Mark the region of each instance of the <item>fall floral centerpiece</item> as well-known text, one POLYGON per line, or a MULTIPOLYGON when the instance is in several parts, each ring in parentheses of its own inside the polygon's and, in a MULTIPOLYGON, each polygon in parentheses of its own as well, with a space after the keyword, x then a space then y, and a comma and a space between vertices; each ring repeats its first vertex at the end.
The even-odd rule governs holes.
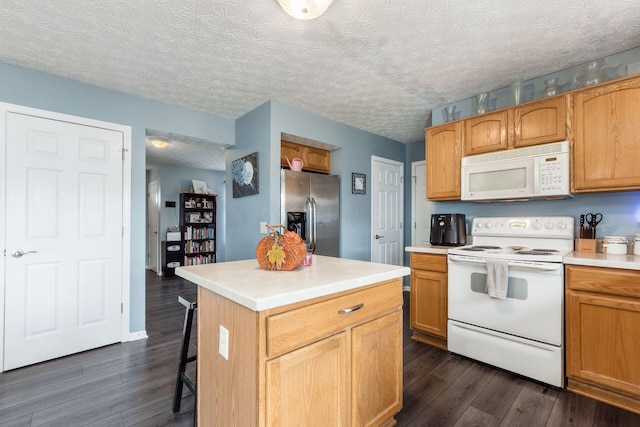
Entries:
POLYGON ((282 270, 287 271, 292 270, 299 266, 306 256, 306 245, 302 239, 297 233, 287 230, 285 226, 281 225, 267 225, 266 227, 271 231, 268 235, 261 239, 256 248, 256 257, 261 268, 268 270, 282 270), (278 228, 282 228, 282 232, 278 231, 278 228))

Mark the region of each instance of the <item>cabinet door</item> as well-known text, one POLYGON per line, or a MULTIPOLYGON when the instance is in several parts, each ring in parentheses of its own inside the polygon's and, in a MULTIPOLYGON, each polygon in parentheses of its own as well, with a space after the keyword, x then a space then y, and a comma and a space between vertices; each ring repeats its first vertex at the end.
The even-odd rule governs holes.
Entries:
POLYGON ((507 149, 511 138, 508 125, 509 110, 499 112, 487 114, 465 120, 464 151, 464 155, 466 156, 507 149))
POLYGON ((447 274, 443 273, 413 269, 411 270, 410 315, 410 325, 412 329, 417 330, 446 339, 447 337, 447 319, 448 313, 447 306, 448 302, 447 289, 447 274))
POLYGON ((427 199, 434 200, 460 200, 461 194, 461 159, 463 128, 462 121, 451 123, 430 128, 426 130, 427 194, 427 199))
POLYGON ((330 173, 330 151, 322 149, 313 147, 305 147, 305 157, 303 158, 304 164, 304 169, 319 172, 323 172, 330 173))
POLYGON ((304 146, 302 145, 286 141, 281 141, 281 166, 287 167, 289 166, 285 156, 290 160, 294 158, 299 158, 304 160, 304 146))
POLYGON ((596 294, 569 292, 567 310, 567 377, 580 379, 634 396, 640 396, 640 342, 637 338, 640 330, 640 301, 636 299, 596 294))
MULTIPOLYGON (((379 426, 394 416, 402 408, 402 311, 399 309, 394 312, 354 328, 352 332, 352 374, 351 383, 352 395, 351 400, 352 412, 351 425, 356 426, 379 426)), ((315 425, 331 425, 319 423, 315 425)))
POLYGON ((640 78, 634 78, 589 89, 582 90, 574 94, 575 114, 574 175, 574 191, 579 192, 626 190, 640 189, 640 131, 640 121, 637 114, 640 109, 640 78))
POLYGON ((349 421, 348 406, 348 398, 349 364, 346 332, 338 334, 266 362, 266 417, 268 426, 347 426, 349 421))
POLYGON ((521 147, 559 141, 566 139, 566 100, 565 96, 557 96, 514 108, 514 126, 515 130, 514 141, 514 147, 521 147))

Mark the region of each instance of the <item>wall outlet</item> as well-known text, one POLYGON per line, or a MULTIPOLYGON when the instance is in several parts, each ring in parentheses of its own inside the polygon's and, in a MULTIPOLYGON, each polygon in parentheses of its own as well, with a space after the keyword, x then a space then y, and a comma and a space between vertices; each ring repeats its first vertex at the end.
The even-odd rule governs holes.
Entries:
POLYGON ((266 228, 267 223, 266 221, 262 221, 261 223, 260 221, 260 233, 263 234, 267 234, 267 226, 266 228))
POLYGON ((229 332, 224 326, 220 325, 219 330, 219 352, 227 361, 229 357, 229 332))

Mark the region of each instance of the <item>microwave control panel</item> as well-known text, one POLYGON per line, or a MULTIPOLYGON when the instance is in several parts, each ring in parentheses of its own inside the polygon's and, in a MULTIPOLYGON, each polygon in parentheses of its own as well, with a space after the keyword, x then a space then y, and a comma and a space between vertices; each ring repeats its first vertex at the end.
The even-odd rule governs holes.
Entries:
POLYGON ((569 183, 569 172, 567 167, 568 163, 562 157, 567 156, 566 152, 545 157, 539 158, 539 189, 541 195, 548 194, 557 194, 568 191, 569 183))

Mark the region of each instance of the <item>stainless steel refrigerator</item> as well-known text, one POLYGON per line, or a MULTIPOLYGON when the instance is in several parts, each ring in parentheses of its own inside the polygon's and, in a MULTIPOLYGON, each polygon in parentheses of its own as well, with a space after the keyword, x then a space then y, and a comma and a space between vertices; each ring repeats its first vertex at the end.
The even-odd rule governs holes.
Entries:
POLYGON ((281 169, 281 221, 288 229, 298 232, 307 244, 307 248, 316 254, 339 257, 340 248, 340 193, 339 176, 318 174, 305 172, 297 172, 286 169, 281 169))

